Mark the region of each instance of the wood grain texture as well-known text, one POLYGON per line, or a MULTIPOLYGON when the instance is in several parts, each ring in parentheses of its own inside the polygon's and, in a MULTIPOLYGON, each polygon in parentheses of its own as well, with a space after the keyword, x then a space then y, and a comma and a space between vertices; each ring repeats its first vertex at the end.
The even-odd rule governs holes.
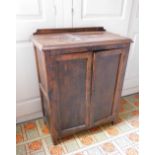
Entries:
POLYGON ((102 27, 82 27, 78 28, 62 28, 48 29, 50 28, 44 29, 39 29, 34 33, 32 34, 35 35, 48 34, 61 33, 65 33, 78 32, 82 32, 97 31, 104 31, 106 30, 102 27))
POLYGON ((120 99, 122 91, 123 83, 124 81, 125 71, 127 63, 128 56, 129 52, 130 45, 127 46, 129 47, 122 49, 121 50, 121 54, 119 66, 117 76, 117 78, 115 90, 114 100, 113 107, 113 114, 114 118, 113 123, 117 123, 119 110, 120 108, 120 99))
POLYGON ((72 54, 56 56, 54 62, 55 60, 55 66, 57 69, 55 75, 56 73, 55 85, 57 85, 58 90, 57 90, 59 95, 57 104, 59 112, 58 116, 60 121, 60 125, 61 131, 71 128, 84 125, 85 128, 88 124, 88 113, 87 106, 88 108, 89 99, 90 87, 89 89, 90 84, 90 80, 91 74, 90 72, 92 56, 91 53, 80 53, 76 54, 72 54))
POLYGON ((114 51, 98 52, 94 54, 93 71, 93 79, 92 83, 93 87, 92 91, 93 91, 92 99, 93 117, 94 122, 96 122, 108 117, 113 114, 112 113, 113 99, 114 95, 116 82, 117 76, 118 67, 120 60, 120 50, 112 50, 114 51))
POLYGON ((86 31, 86 29, 83 31, 81 31, 77 29, 74 32, 74 28, 70 33, 65 32, 61 31, 63 32, 55 31, 57 32, 47 34, 46 30, 45 33, 41 32, 38 31, 38 35, 34 35, 32 39, 35 45, 41 50, 49 50, 49 49, 53 50, 69 48, 82 47, 87 47, 85 46, 91 47, 95 45, 107 45, 123 43, 127 43, 131 42, 131 39, 115 34, 105 31, 99 31, 99 27, 98 30, 96 27, 96 30, 94 29, 86 31))

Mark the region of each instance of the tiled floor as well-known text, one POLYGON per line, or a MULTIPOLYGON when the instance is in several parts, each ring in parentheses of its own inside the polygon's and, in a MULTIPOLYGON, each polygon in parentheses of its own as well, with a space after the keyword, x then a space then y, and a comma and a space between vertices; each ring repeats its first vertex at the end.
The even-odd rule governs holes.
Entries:
POLYGON ((16 136, 17 150, 17 155, 61 155, 65 154, 76 155, 130 155, 138 155, 138 145, 139 135, 138 130, 139 122, 138 118, 139 112, 139 98, 138 94, 133 94, 135 95, 128 96, 121 99, 121 107, 119 117, 120 118, 118 123, 114 125, 109 124, 92 129, 88 131, 82 132, 75 135, 62 140, 60 144, 56 146, 53 145, 50 136, 47 126, 44 124, 43 119, 38 119, 34 121, 30 121, 22 124, 17 124, 17 132, 16 136))

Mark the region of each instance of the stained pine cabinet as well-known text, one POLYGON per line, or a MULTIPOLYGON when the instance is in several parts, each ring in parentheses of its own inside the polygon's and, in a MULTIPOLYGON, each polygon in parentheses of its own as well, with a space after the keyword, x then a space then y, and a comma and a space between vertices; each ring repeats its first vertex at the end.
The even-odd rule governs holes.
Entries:
POLYGON ((42 102, 42 107, 44 116, 47 121, 54 143, 57 144, 60 138, 73 134, 82 130, 85 130, 104 123, 111 122, 116 122, 119 109, 120 98, 125 71, 129 48, 131 41, 129 38, 119 36, 106 31, 101 27, 91 27, 87 28, 82 28, 50 29, 41 29, 34 33, 33 40, 36 58, 40 91, 42 102))

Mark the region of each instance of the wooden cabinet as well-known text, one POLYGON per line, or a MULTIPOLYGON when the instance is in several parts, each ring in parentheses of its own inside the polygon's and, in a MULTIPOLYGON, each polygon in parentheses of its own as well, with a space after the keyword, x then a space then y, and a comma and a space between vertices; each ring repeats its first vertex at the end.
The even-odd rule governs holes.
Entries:
POLYGON ((90 28, 59 29, 45 29, 39 30, 34 34, 33 39, 35 50, 38 73, 43 112, 44 116, 47 120, 54 143, 56 144, 60 138, 77 132, 83 130, 88 129, 103 123, 112 122, 116 122, 119 108, 119 103, 122 87, 128 53, 131 40, 127 38, 107 32, 102 27, 94 27, 90 28))

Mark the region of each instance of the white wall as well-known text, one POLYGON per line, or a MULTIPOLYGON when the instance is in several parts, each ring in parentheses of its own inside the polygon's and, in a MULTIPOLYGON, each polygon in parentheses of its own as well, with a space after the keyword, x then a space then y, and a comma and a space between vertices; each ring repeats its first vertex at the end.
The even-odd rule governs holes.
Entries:
POLYGON ((42 116, 40 100, 38 85, 34 55, 33 47, 31 41, 31 35, 37 28, 48 27, 52 28, 59 27, 94 26, 104 26, 108 30, 121 34, 130 36, 135 41, 131 48, 128 64, 124 85, 123 90, 123 95, 125 95, 139 91, 138 90, 138 26, 138 0, 73 0, 17 0, 17 32, 16 36, 17 52, 17 103, 17 122, 25 121, 26 120, 31 119, 42 116))
POLYGON ((37 28, 46 27, 56 27, 57 22, 56 21, 56 11, 55 4, 53 0, 18 0, 17 5, 17 13, 16 22, 17 32, 16 36, 17 40, 16 39, 17 55, 16 53, 17 60, 17 64, 16 62, 17 68, 17 102, 17 111, 17 122, 22 121, 29 119, 34 118, 34 116, 41 116, 41 112, 40 99, 38 87, 38 81, 36 72, 36 68, 34 58, 34 53, 31 38, 32 33, 34 33, 37 28))
POLYGON ((132 6, 130 17, 130 19, 128 27, 128 35, 131 39, 132 37, 133 43, 131 45, 128 61, 126 72, 124 83, 123 90, 122 94, 125 95, 131 94, 139 91, 139 5, 138 0, 134 0, 132 6))

